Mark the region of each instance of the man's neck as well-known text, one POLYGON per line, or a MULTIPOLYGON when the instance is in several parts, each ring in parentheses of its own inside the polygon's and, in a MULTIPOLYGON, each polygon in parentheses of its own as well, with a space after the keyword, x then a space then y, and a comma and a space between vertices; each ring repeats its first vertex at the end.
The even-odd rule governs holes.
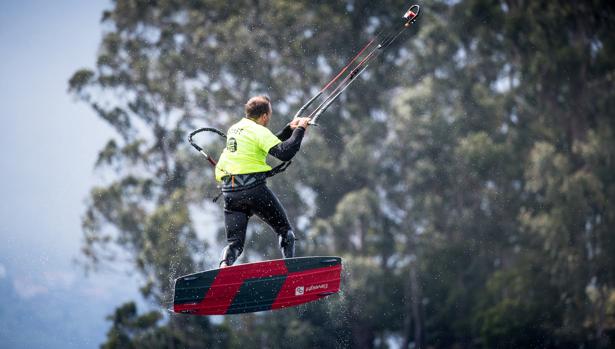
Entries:
POLYGON ((247 118, 247 119, 252 121, 262 126, 265 126, 263 120, 263 118, 261 117, 257 118, 247 118))

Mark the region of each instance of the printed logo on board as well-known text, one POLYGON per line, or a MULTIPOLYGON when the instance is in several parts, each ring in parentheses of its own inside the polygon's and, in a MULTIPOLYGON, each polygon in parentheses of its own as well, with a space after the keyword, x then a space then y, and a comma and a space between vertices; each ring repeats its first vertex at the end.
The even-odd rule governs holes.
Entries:
POLYGON ((328 284, 326 283, 324 284, 312 285, 306 288, 304 286, 300 286, 295 289, 295 296, 305 295, 304 294, 304 293, 313 291, 321 289, 326 289, 328 288, 328 284))
POLYGON ((320 285, 315 285, 309 286, 306 290, 306 292, 309 292, 315 290, 322 289, 326 289, 328 286, 328 284, 318 284, 320 285))

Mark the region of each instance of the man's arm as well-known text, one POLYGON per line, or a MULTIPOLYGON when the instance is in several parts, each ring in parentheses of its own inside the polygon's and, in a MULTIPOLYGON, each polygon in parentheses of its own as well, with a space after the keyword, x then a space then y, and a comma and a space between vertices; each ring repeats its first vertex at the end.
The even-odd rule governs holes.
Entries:
MULTIPOLYGON (((293 158, 300 148, 301 143, 305 132, 305 128, 301 126, 297 126, 288 138, 282 142, 274 146, 269 150, 269 154, 277 158, 282 161, 288 161, 293 158)), ((290 125, 286 126, 290 129, 290 125)), ((279 135, 278 138, 283 139, 279 135)))
POLYGON ((282 141, 286 141, 289 137, 290 138, 293 132, 293 129, 291 128, 291 124, 289 123, 280 131, 276 134, 275 134, 277 138, 278 138, 282 141))

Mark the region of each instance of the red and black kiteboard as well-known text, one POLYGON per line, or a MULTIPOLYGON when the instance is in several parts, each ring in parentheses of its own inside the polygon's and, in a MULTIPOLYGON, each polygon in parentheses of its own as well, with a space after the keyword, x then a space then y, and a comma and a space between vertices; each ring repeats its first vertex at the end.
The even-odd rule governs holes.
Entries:
POLYGON ((339 291, 342 266, 340 257, 301 257, 242 264, 183 276, 175 280, 175 287, 173 312, 200 315, 215 315, 234 314, 263 311, 294 306, 323 298, 339 291))

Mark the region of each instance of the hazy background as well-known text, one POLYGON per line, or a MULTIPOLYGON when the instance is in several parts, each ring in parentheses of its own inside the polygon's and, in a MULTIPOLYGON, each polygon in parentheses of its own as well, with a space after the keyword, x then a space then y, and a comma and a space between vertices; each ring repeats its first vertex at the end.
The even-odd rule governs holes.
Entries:
MULTIPOLYGON (((337 255, 344 258, 341 292, 325 300, 278 311, 210 318, 167 313, 173 294, 173 280, 178 276, 216 266, 224 234, 221 203, 210 202, 217 192, 210 167, 186 142, 187 133, 203 125, 225 129, 242 117, 243 104, 251 95, 266 94, 273 100, 274 116, 270 126, 275 131, 380 29, 401 28, 401 16, 410 3, 400 0, 290 1, 217 0, 4 2, 0 5, 1 196, 0 222, 0 346, 11 348, 265 348, 611 348, 615 339, 615 40, 615 5, 614 1, 434 0, 422 4, 421 17, 392 44, 319 120, 321 126, 310 129, 289 171, 267 182, 285 206, 298 237, 297 255, 337 255)), ((249 226, 246 248, 238 263, 281 257, 271 230, 254 218, 249 226)), ((197 142, 215 156, 224 145, 220 138, 199 136, 197 142)))
POLYGON ((101 177, 94 174, 93 167, 97 153, 111 133, 110 128, 97 119, 89 106, 78 103, 67 92, 67 81, 76 69, 94 63, 102 31, 100 20, 103 9, 109 6, 109 1, 26 1, 0 1, 0 95, 2 130, 0 141, 1 180, 0 185, 0 296, 0 343, 3 348, 95 348, 103 340, 107 327, 105 316, 111 313, 118 302, 135 297, 137 290, 136 280, 121 273, 108 272, 85 277, 82 269, 74 265, 82 239, 80 217, 84 212, 83 204, 89 190, 101 177))

